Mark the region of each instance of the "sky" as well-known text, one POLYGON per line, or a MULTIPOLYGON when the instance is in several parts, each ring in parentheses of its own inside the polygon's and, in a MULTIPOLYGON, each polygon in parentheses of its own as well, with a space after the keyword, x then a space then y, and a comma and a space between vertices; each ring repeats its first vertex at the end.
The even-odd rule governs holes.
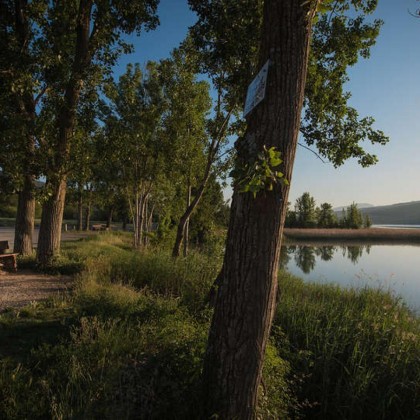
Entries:
MULTIPOLYGON (((378 156, 379 162, 374 166, 367 168, 360 167, 355 160, 350 160, 337 170, 329 163, 323 163, 312 153, 301 147, 298 147, 289 197, 292 203, 305 192, 309 192, 319 204, 326 202, 330 203, 335 207, 345 206, 353 202, 383 205, 420 200, 420 20, 410 15, 409 10, 413 12, 420 7, 420 3, 415 0, 380 0, 373 18, 383 19, 384 23, 376 44, 371 50, 371 58, 360 61, 348 71, 350 79, 346 87, 351 94, 350 105, 358 110, 360 117, 371 116, 376 120, 375 128, 382 130, 391 139, 386 146, 372 146, 367 143, 366 148, 378 156)), ((172 49, 178 46, 185 37, 189 26, 193 25, 196 19, 195 15, 188 9, 187 0, 161 0, 158 11, 160 24, 157 30, 128 38, 135 46, 135 53, 121 58, 115 72, 117 76, 123 72, 127 63, 132 62, 144 63, 149 60, 157 60, 168 57, 172 49)), ((232 191, 228 188, 225 193, 226 198, 232 191)))

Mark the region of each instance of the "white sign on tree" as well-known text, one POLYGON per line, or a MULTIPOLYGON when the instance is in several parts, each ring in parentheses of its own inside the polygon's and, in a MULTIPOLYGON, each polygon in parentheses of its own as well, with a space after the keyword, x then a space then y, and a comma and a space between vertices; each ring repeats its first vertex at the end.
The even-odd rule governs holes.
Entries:
POLYGON ((269 60, 268 59, 260 71, 251 83, 248 88, 247 93, 243 115, 245 117, 264 99, 265 95, 267 75, 268 75, 269 60))

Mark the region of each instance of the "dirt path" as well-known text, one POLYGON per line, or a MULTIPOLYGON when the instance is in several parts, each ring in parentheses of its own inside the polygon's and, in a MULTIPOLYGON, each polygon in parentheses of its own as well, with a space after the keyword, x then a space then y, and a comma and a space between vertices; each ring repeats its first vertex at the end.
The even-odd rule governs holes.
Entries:
POLYGON ((38 301, 46 299, 51 296, 68 291, 73 287, 73 279, 69 276, 55 276, 36 273, 29 270, 20 270, 16 273, 0 272, 0 312, 7 308, 13 307, 14 308, 25 306, 34 301, 38 301))

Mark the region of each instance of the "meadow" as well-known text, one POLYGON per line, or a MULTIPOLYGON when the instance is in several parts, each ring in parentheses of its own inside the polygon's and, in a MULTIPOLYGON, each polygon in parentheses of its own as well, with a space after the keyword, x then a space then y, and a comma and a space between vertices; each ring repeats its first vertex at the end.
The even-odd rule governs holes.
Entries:
MULTIPOLYGON (((11 308, 0 314, 0 419, 95 419, 176 419, 199 418, 201 404, 200 375, 212 310, 207 301, 209 291, 222 262, 222 246, 215 246, 174 260, 165 246, 157 246, 143 252, 131 250, 131 237, 127 234, 105 233, 75 242, 64 243, 61 257, 55 261, 51 271, 75 275, 75 288, 70 294, 57 296, 18 310, 11 308)), ((256 416, 261 419, 324 418, 415 419, 420 416, 420 319, 410 311, 402 301, 385 292, 371 289, 345 290, 335 286, 308 284, 284 272, 280 274, 279 300, 265 363, 256 416)), ((20 260, 21 267, 33 267, 33 258, 20 260)))

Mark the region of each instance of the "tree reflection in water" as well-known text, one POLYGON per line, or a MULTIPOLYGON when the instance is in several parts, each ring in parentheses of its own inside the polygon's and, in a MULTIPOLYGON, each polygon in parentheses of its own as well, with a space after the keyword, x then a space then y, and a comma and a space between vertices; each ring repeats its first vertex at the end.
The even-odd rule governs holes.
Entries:
POLYGON ((371 245, 331 246, 333 245, 323 246, 293 245, 282 246, 280 260, 280 268, 285 269, 293 256, 296 266, 299 267, 306 275, 313 271, 316 265, 316 257, 320 258, 323 261, 329 261, 333 259, 334 254, 341 251, 343 257, 347 257, 353 264, 357 264, 359 260, 365 252, 369 254, 371 249, 371 245))
POLYGON ((294 257, 297 266, 306 274, 310 273, 315 267, 316 263, 315 252, 315 248, 310 246, 298 246, 295 252, 294 257))

